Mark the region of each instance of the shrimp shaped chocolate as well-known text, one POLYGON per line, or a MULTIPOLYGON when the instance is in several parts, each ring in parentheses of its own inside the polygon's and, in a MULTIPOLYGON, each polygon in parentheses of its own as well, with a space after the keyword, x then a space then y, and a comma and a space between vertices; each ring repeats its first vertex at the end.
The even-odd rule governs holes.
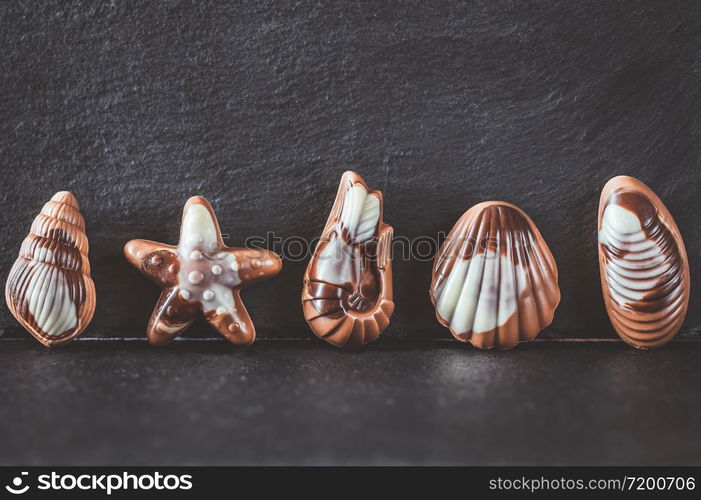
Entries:
POLYGON ((393 228, 383 222, 383 196, 379 190, 370 190, 364 181, 357 173, 348 171, 343 175, 331 213, 305 273, 302 300, 304 316, 314 333, 320 338, 339 347, 361 345, 375 340, 387 326, 394 309, 392 286, 391 256, 393 228))

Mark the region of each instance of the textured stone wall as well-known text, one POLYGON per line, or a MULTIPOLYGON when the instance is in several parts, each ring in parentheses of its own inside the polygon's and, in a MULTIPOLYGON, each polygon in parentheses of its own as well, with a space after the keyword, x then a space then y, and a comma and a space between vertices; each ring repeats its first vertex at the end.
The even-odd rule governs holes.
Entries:
MULTIPOLYGON (((319 236, 343 170, 354 169, 385 194, 385 220, 394 226, 396 237, 432 236, 449 229, 468 207, 483 200, 500 199, 519 205, 537 222, 559 265, 562 303, 545 337, 608 337, 614 335, 605 315, 598 277, 595 224, 599 190, 613 175, 630 174, 644 181, 664 199, 684 235, 691 263, 693 287, 700 284, 701 233, 699 189, 701 148, 701 7, 698 2, 332 2, 278 2, 261 0, 250 2, 84 2, 4 2, 0 8, 0 227, 0 269, 4 280, 34 216, 56 190, 71 190, 78 196, 87 222, 98 307, 87 336, 141 336, 159 291, 128 265, 121 254, 124 242, 135 236, 176 243, 182 205, 190 195, 201 194, 211 200, 230 245, 239 245, 250 235, 319 236)), ((261 337, 309 336, 298 299, 306 262, 286 262, 280 275, 243 293, 261 337)), ((388 336, 449 338, 449 332, 437 324, 428 296, 431 262, 395 261, 396 312, 388 336)), ((694 295, 683 334, 701 333, 701 308, 694 295)), ((0 328, 6 336, 24 335, 6 309, 0 315, 0 328)), ((213 335, 200 324, 191 335, 213 335)))

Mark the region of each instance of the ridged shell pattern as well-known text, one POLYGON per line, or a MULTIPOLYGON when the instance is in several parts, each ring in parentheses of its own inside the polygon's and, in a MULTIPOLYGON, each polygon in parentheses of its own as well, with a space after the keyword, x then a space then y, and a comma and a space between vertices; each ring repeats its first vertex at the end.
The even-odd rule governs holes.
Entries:
POLYGON ((58 192, 47 202, 33 222, 30 232, 21 245, 20 253, 11 270, 6 286, 6 298, 9 309, 21 324, 43 344, 50 347, 70 341, 82 332, 92 319, 95 307, 95 292, 88 259, 88 242, 85 232, 85 224, 74 195, 68 192, 58 192))
POLYGON ((337 346, 360 345, 375 340, 388 324, 394 309, 392 294, 391 250, 393 229, 382 221, 383 200, 381 192, 369 189, 361 177, 353 172, 346 172, 342 178, 338 194, 320 241, 305 274, 302 298, 304 316, 315 334, 326 341, 337 346))
POLYGON ((441 247, 435 260, 430 295, 436 309, 437 318, 458 340, 467 341, 480 348, 510 348, 522 341, 531 340, 552 321, 560 299, 557 268, 551 252, 534 224, 527 215, 515 206, 502 202, 485 202, 472 207, 458 221, 441 247))
POLYGON ((612 180, 606 189, 607 195, 600 206, 599 244, 602 284, 609 316, 615 329, 625 341, 637 347, 653 347, 663 344, 674 336, 683 322, 689 299, 689 284, 688 265, 682 241, 675 224, 661 202, 647 187, 633 178, 621 177, 612 180))

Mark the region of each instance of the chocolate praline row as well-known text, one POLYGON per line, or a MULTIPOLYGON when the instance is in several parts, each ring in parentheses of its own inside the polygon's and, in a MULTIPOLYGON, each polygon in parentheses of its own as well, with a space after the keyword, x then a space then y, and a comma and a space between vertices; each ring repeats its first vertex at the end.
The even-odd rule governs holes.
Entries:
MULTIPOLYGON (((526 213, 511 203, 491 200, 473 206, 460 217, 435 256, 429 294, 439 323, 448 328, 455 338, 479 348, 511 348, 524 341, 531 341, 552 322, 561 297, 555 260, 539 229, 526 213)), ((647 186, 634 178, 621 176, 611 179, 602 190, 598 215, 598 245, 601 283, 606 309, 616 333, 627 343, 638 348, 658 347, 670 341, 682 327, 690 297, 689 263, 680 231, 661 199, 647 186)), ((280 257, 272 251, 228 247, 224 244, 215 212, 207 200, 198 195, 188 200, 183 209, 179 243, 173 245, 140 239, 129 241, 124 248, 125 259, 162 290, 147 325, 147 338, 152 345, 167 345, 201 316, 232 344, 247 345, 255 341, 255 328, 239 293, 258 281, 277 275, 283 266, 280 257)), ((344 173, 320 239, 304 274, 301 298, 303 316, 316 336, 337 347, 360 346, 376 340, 388 325, 394 311, 392 280, 392 227, 383 221, 384 199, 380 190, 371 189, 356 172, 344 173)), ((24 328, 48 348, 68 343, 86 329, 95 311, 95 288, 91 278, 85 223, 74 195, 62 190, 46 203, 35 219, 5 284, 8 308, 24 328)))

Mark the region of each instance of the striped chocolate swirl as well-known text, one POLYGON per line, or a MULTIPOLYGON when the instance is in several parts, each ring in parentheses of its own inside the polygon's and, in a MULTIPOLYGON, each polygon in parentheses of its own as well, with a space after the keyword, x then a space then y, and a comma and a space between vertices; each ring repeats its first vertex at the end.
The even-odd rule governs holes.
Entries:
POLYGON ((599 246, 602 280, 608 313, 614 327, 625 341, 637 347, 653 347, 664 343, 675 335, 683 321, 688 303, 688 272, 681 239, 676 228, 659 200, 651 198, 643 189, 636 189, 638 181, 623 178, 619 182, 626 183, 611 191, 603 202, 600 215, 599 246))
POLYGON ((95 293, 87 254, 88 245, 83 218, 79 211, 77 200, 70 192, 59 192, 48 201, 34 220, 29 234, 22 243, 18 257, 10 273, 6 286, 6 300, 11 311, 21 324, 41 342, 49 347, 67 342, 82 332, 92 318, 95 306, 95 293))

